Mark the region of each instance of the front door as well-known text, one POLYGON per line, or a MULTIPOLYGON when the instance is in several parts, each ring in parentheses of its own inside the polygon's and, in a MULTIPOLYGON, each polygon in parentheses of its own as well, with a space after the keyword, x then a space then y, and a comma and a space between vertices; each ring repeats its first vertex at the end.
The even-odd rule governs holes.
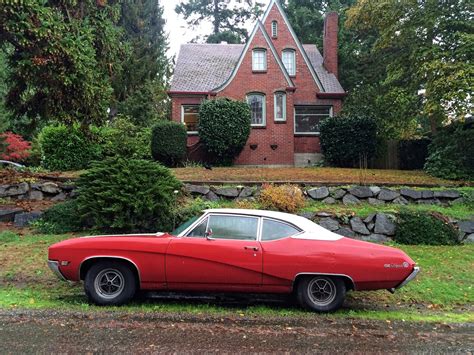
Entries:
POLYGON ((166 275, 168 286, 191 286, 206 285, 218 289, 220 285, 225 288, 249 285, 258 286, 262 285, 262 252, 260 244, 257 240, 257 234, 259 223, 259 217, 225 214, 211 214, 196 227, 185 236, 172 239, 167 250, 166 261, 166 275))

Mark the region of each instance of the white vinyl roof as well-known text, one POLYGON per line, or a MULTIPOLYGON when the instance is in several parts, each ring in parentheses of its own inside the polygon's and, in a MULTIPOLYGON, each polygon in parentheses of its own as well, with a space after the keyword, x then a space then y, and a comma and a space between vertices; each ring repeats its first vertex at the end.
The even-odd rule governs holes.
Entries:
POLYGON ((322 240, 339 240, 343 237, 324 228, 304 217, 287 213, 266 210, 246 209, 237 209, 224 208, 220 209, 208 209, 203 211, 206 213, 212 213, 235 214, 272 218, 284 221, 294 225, 304 232, 294 236, 291 238, 322 240))

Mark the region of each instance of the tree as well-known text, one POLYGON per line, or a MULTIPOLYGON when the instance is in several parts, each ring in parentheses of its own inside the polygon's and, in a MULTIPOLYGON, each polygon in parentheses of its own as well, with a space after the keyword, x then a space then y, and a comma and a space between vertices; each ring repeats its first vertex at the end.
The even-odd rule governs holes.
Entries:
POLYGON ((213 26, 212 35, 216 36, 224 31, 229 31, 239 38, 240 42, 248 39, 248 32, 244 26, 246 22, 256 20, 262 13, 262 4, 257 1, 251 0, 242 1, 242 5, 230 6, 230 0, 190 0, 186 1, 182 1, 176 6, 175 11, 182 16, 193 29, 203 21, 211 21, 213 26))
POLYGON ((8 54, 7 61, 10 71, 8 80, 9 84, 6 104, 16 117, 25 116, 31 120, 31 125, 37 125, 38 121, 58 120, 67 123, 78 121, 84 126, 93 123, 100 124, 107 117, 106 112, 112 97, 112 89, 110 78, 121 71, 121 58, 124 54, 124 47, 120 42, 122 30, 116 25, 121 13, 118 1, 64 1, 42 0, 40 1, 2 2, 0 6, 0 45, 9 44, 13 50, 8 54))
POLYGON ((431 131, 436 132, 437 127, 453 118, 463 117, 471 109, 472 89, 474 85, 474 67, 472 63, 474 23, 472 23, 473 9, 469 1, 465 0, 451 1, 412 0, 406 1, 379 1, 359 0, 348 12, 347 26, 358 33, 374 32, 378 35, 370 52, 384 60, 386 73, 379 84, 381 95, 378 95, 386 107, 412 117, 419 116, 419 112, 429 118, 431 131), (420 97, 419 92, 425 93, 420 97))
POLYGON ((135 0, 123 2, 121 6, 121 18, 118 25, 124 29, 124 39, 130 47, 129 56, 124 60, 122 72, 114 77, 114 91, 115 103, 112 114, 120 113, 131 118, 136 125, 149 126, 154 119, 166 117, 167 109, 166 103, 167 99, 166 91, 171 73, 171 64, 166 55, 168 47, 168 41, 164 29, 163 9, 158 0, 135 0))

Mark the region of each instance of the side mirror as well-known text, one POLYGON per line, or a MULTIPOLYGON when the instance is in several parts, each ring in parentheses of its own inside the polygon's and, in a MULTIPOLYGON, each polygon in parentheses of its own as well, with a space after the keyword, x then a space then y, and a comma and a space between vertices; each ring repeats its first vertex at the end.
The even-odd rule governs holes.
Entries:
POLYGON ((206 239, 210 240, 214 240, 215 239, 211 237, 213 233, 212 231, 213 230, 209 228, 205 233, 205 235, 206 239))

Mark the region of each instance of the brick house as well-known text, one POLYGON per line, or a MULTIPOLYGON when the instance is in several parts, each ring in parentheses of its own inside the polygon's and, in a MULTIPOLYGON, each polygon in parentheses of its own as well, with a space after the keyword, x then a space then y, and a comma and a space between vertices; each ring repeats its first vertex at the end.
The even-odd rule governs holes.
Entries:
POLYGON ((301 44, 294 32, 278 0, 271 0, 263 17, 255 26, 246 44, 185 44, 181 46, 169 94, 172 104, 172 120, 185 124, 188 131, 188 150, 192 155, 199 150, 199 138, 197 134, 198 110, 201 100, 226 97, 238 100, 245 100, 250 104, 252 115, 252 127, 250 136, 245 147, 235 161, 235 165, 294 165, 301 166, 314 163, 320 159, 319 123, 321 119, 335 115, 340 111, 345 93, 338 80, 337 38, 338 28, 338 18, 336 12, 326 15, 323 42, 324 52, 322 56, 314 44, 301 44))

